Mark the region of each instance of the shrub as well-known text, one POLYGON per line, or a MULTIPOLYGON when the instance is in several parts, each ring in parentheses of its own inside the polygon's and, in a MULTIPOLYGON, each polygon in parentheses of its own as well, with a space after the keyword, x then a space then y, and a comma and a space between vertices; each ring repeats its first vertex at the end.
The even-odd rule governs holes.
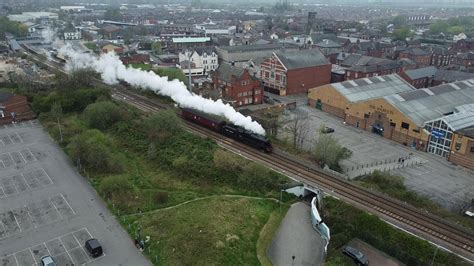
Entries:
POLYGON ((164 143, 174 136, 182 131, 182 121, 177 117, 176 113, 172 110, 166 110, 155 114, 149 117, 145 121, 145 127, 148 138, 151 142, 164 143))
POLYGON ((82 165, 92 170, 100 172, 121 172, 123 169, 120 158, 110 151, 111 144, 104 134, 99 131, 94 129, 95 130, 88 130, 73 138, 67 147, 68 153, 74 161, 79 160, 82 165))
POLYGON ((98 129, 103 130, 107 129, 114 125, 117 122, 121 120, 121 112, 119 107, 113 103, 108 101, 100 102, 91 104, 86 108, 83 114, 84 119, 89 127, 98 129))

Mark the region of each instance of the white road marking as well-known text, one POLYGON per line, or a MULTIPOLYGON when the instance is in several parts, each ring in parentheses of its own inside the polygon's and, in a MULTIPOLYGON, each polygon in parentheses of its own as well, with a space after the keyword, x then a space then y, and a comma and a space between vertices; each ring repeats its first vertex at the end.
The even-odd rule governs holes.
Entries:
POLYGON ((61 196, 64 200, 73 213, 73 215, 76 215, 76 213, 72 207, 71 207, 69 203, 66 199, 62 193, 60 194, 61 196))
POLYGON ((43 174, 47 174, 46 175, 49 179, 51 183, 51 184, 55 184, 54 183, 51 178, 48 174, 44 169, 45 168, 41 168, 41 170, 45 173, 43 174))
POLYGON ((53 201, 50 199, 52 198, 48 199, 52 202, 51 203, 55 209, 58 213, 62 221, 63 217, 61 213, 60 213, 58 209, 55 205, 53 201))
POLYGON ((21 233, 22 231, 21 227, 12 209, 9 210, 11 211, 14 218, 20 230, 21 233))

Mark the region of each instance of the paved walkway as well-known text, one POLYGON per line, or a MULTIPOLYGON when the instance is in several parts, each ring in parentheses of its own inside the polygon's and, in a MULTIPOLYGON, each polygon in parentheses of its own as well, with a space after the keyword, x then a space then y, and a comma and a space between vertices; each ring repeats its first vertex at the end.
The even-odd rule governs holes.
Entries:
POLYGON ((267 250, 268 256, 274 266, 303 265, 322 265, 324 260, 324 240, 320 237, 319 233, 312 228, 310 217, 310 207, 303 203, 299 202, 292 205, 290 208, 278 230, 268 251, 267 250), (291 256, 295 256, 294 263, 291 256))

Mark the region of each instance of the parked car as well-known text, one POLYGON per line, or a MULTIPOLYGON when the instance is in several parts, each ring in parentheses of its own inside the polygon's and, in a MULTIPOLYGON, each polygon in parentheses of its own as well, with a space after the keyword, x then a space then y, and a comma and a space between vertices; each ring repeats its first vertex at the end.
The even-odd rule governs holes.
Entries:
POLYGON ((103 254, 103 250, 101 245, 97 239, 90 239, 85 242, 85 247, 86 249, 93 258, 98 257, 102 255, 103 254))
POLYGON ((344 246, 343 253, 346 255, 352 258, 357 265, 369 265, 369 261, 365 255, 360 251, 352 247, 348 246, 346 246, 345 248, 344 246))
POLYGON ((322 129, 322 133, 326 134, 331 133, 335 132, 334 131, 334 129, 326 126, 322 129))
POLYGON ((41 262, 42 266, 54 266, 58 265, 56 264, 51 256, 45 256, 41 258, 41 262))

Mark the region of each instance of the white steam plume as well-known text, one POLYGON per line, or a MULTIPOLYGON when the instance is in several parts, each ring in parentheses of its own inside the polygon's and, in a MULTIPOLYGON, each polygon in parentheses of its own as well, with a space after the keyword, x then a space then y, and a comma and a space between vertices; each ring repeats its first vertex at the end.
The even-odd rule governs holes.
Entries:
POLYGON ((152 90, 156 93, 171 98, 182 107, 191 108, 216 115, 223 116, 236 125, 243 127, 248 130, 261 135, 265 135, 265 131, 261 125, 257 122, 252 120, 250 116, 245 116, 238 112, 230 104, 225 104, 220 100, 215 101, 204 98, 188 91, 184 83, 176 79, 171 81, 166 77, 161 77, 150 71, 145 71, 125 66, 119 59, 119 57, 112 53, 103 54, 99 57, 88 54, 79 53, 72 50, 69 46, 65 46, 58 51, 70 57, 66 70, 74 69, 89 68, 93 69, 101 74, 103 81, 108 84, 116 84, 119 80, 123 80, 133 86, 152 90))

